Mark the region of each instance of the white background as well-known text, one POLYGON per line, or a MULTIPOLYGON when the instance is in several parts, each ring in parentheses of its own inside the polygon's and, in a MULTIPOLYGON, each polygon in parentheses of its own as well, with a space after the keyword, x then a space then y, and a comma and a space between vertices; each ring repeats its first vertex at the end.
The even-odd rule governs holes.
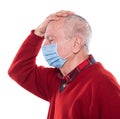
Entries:
MULTIPOLYGON (((96 60, 101 62, 117 79, 120 84, 120 74, 119 70, 120 66, 120 46, 119 42, 120 38, 120 7, 119 0, 62 0, 8 0, 1 0, 0 3, 0 119, 47 119, 47 114, 49 103, 40 99, 22 88, 18 85, 8 76, 7 72, 10 65, 17 51, 21 44, 24 40, 29 34, 32 29, 36 28, 36 26, 40 24, 49 14, 56 12, 60 10, 70 10, 82 16, 87 19, 90 24, 92 28, 93 33, 90 46, 90 53, 92 53, 96 59, 96 60)), ((39 65, 41 64, 46 65, 44 59, 40 63, 40 53, 37 60, 37 64, 39 65)))

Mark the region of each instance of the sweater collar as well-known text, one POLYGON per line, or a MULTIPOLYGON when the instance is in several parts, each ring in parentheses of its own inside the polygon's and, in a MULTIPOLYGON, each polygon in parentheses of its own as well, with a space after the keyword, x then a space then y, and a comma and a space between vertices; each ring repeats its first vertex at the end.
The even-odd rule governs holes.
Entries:
POLYGON ((93 56, 91 55, 89 55, 89 57, 81 63, 74 69, 68 74, 65 76, 61 75, 63 74, 59 72, 58 75, 57 75, 61 82, 61 86, 63 84, 69 84, 77 75, 78 74, 89 67, 91 65, 95 63, 95 60, 93 56))

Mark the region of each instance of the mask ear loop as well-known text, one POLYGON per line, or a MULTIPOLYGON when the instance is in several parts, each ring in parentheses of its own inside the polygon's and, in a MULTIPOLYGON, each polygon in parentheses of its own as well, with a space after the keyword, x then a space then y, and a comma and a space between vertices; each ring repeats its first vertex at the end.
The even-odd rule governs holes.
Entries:
POLYGON ((73 55, 73 53, 71 53, 67 55, 64 59, 66 59, 73 55))
POLYGON ((57 50, 58 46, 56 42, 55 45, 56 43, 56 52, 59 57, 66 60, 66 59, 72 55, 74 54, 72 53, 68 54, 67 56, 63 57, 60 56, 57 50))
MULTIPOLYGON (((66 59, 73 55, 74 54, 76 54, 81 51, 81 49, 85 46, 87 45, 85 44, 83 44, 78 52, 74 53, 73 52, 69 54, 65 57, 64 58, 59 55, 57 51, 56 51, 59 56, 64 59, 66 59)), ((57 44, 56 43, 56 45, 57 45, 57 44)), ((57 49, 57 48, 56 47, 56 49, 57 49)))
POLYGON ((55 50, 56 48, 56 53, 61 59, 66 60, 66 58, 61 57, 58 52, 58 50, 57 52, 58 47, 57 43, 54 43, 56 47, 55 50))

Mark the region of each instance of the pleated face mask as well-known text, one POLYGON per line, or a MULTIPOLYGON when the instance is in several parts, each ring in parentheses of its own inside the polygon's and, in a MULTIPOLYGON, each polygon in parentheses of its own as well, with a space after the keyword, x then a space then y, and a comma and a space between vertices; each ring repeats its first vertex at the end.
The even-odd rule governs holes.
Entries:
POLYGON ((57 44, 49 44, 51 45, 42 46, 42 52, 45 59, 49 65, 57 68, 61 68, 67 60, 64 58, 60 57, 57 51, 57 44))

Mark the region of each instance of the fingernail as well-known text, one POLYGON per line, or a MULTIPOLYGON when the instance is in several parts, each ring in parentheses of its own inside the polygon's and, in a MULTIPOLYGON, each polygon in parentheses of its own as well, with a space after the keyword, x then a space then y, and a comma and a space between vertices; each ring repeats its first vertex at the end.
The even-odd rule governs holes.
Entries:
POLYGON ((65 16, 69 15, 65 13, 64 16, 65 16))

